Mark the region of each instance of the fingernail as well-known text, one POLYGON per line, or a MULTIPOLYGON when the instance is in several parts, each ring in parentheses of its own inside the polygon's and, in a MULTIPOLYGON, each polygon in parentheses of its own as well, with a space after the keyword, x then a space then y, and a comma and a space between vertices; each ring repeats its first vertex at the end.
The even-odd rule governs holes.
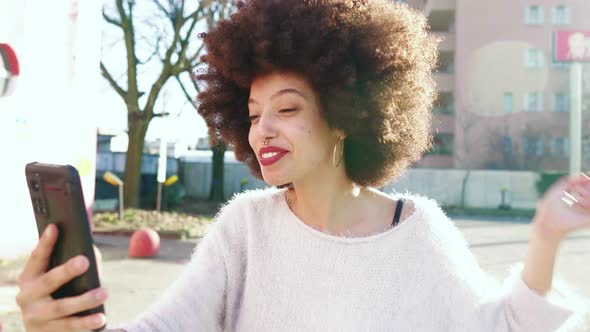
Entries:
POLYGON ((101 301, 106 299, 108 295, 108 294, 105 289, 100 289, 96 291, 94 295, 96 300, 97 300, 101 301))
POLYGON ((88 265, 88 261, 85 256, 78 256, 75 261, 75 267, 81 270, 85 269, 88 265))
POLYGON ((52 231, 53 231, 52 228, 51 224, 47 226, 44 231, 43 236, 46 237, 50 236, 52 231))
POLYGON ((103 325, 106 323, 106 319, 105 315, 101 314, 100 314, 93 319, 95 323, 103 325))

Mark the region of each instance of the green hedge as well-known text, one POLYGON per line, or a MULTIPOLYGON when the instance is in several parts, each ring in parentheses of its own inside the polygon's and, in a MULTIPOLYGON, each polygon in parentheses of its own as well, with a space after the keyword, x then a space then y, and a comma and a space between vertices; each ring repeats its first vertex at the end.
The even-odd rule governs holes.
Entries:
POLYGON ((567 175, 569 173, 563 172, 542 172, 541 171, 539 180, 536 182, 536 186, 539 196, 542 196, 552 184, 554 184, 557 180, 563 176, 567 175))

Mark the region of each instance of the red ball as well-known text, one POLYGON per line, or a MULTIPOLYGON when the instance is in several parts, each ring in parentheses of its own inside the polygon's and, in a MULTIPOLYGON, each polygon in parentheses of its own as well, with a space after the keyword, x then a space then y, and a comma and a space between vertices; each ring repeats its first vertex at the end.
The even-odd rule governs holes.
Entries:
POLYGON ((152 257, 156 255, 159 249, 160 245, 160 238, 158 234, 155 230, 146 228, 135 231, 132 235, 130 239, 129 248, 129 257, 152 257))

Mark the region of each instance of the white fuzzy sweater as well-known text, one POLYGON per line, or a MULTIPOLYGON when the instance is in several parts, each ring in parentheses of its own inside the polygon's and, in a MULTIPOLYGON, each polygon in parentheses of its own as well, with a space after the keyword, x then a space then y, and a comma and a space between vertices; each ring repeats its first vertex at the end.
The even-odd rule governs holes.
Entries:
POLYGON ((587 309, 578 298, 557 286, 544 298, 527 287, 520 277, 521 264, 514 267, 510 276, 501 284, 481 270, 461 233, 433 200, 417 195, 398 195, 414 201, 415 212, 399 225, 379 234, 363 237, 343 237, 323 233, 305 224, 292 213, 285 202, 284 189, 267 189, 240 194, 223 207, 197 248, 185 270, 156 303, 134 320, 119 326, 129 332, 236 331, 404 331, 412 332, 471 331, 570 331, 573 325, 580 327, 582 314, 587 309))

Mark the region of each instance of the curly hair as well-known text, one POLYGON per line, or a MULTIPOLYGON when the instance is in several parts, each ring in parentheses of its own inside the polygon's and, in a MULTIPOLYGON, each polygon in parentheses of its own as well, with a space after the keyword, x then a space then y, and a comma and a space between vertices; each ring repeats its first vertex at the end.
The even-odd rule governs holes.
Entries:
POLYGON ((207 33, 202 36, 207 53, 201 59, 207 66, 205 72, 194 77, 205 84, 204 90, 198 94, 198 111, 206 121, 210 132, 234 146, 236 158, 247 164, 255 176, 262 179, 261 171, 255 154, 248 142, 249 122, 247 103, 251 84, 255 77, 277 71, 295 72, 304 76, 319 95, 322 115, 330 127, 340 129, 345 133, 344 154, 346 173, 350 180, 363 187, 373 186, 380 187, 397 178, 431 146, 431 108, 436 95, 431 73, 437 60, 437 41, 427 30, 426 17, 407 6, 387 0, 250 0, 244 3, 238 2, 237 11, 229 19, 220 21, 207 33))

